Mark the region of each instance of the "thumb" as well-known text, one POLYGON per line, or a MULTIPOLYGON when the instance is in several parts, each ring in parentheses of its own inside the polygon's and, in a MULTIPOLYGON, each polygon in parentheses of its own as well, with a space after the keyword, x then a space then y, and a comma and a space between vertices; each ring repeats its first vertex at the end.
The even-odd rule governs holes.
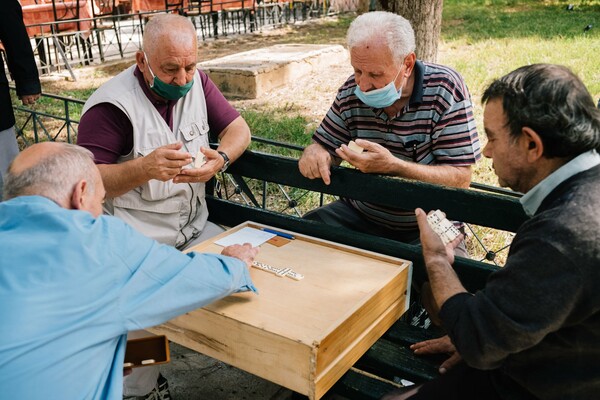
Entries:
POLYGON ((366 150, 372 150, 376 148, 377 146, 377 144, 373 142, 367 140, 361 139, 357 139, 356 138, 355 143, 361 147, 366 150))
POLYGON ((419 208, 416 208, 415 211, 416 216, 420 232, 421 231, 423 231, 424 227, 429 227, 427 220, 427 216, 423 209, 419 208))

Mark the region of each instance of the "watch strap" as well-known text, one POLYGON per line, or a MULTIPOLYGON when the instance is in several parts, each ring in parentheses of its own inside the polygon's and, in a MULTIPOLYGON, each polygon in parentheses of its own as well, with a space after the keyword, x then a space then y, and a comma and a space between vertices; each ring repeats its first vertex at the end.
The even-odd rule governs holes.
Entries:
POLYGON ((217 150, 218 153, 223 157, 224 161, 224 163, 220 171, 221 172, 225 172, 229 166, 230 164, 230 160, 226 153, 222 151, 217 150))

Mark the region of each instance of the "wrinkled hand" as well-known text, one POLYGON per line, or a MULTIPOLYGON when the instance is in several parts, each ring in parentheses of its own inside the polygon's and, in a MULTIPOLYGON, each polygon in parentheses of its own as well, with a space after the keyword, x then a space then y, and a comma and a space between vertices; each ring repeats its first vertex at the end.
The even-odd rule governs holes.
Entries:
POLYGON ((215 150, 203 147, 199 150, 205 155, 205 164, 198 168, 190 168, 182 169, 172 181, 175 183, 206 182, 218 173, 224 165, 224 158, 215 150))
POLYGON ((259 247, 254 247, 249 243, 245 243, 242 245, 237 244, 228 246, 223 249, 221 253, 223 255, 232 257, 237 258, 246 263, 249 269, 259 251, 259 247))
POLYGON ((365 150, 365 151, 359 154, 349 149, 347 145, 343 144, 340 148, 336 149, 336 153, 338 156, 352 165, 361 172, 366 173, 372 173, 389 174, 392 170, 391 168, 393 164, 400 161, 399 159, 392 155, 390 151, 384 147, 376 143, 361 139, 358 139, 354 142, 365 150))
POLYGON ((157 148, 152 152, 142 158, 142 167, 148 178, 148 180, 152 179, 156 179, 164 182, 172 179, 180 173, 183 166, 188 165, 193 160, 189 153, 180 151, 183 145, 181 142, 177 142, 157 148))
POLYGON ((330 184, 332 158, 329 152, 320 145, 316 143, 314 143, 306 147, 298 163, 299 169, 302 175, 310 179, 321 178, 326 185, 330 184))
POLYGON ((461 242, 464 238, 462 234, 446 245, 444 245, 440 237, 429 225, 427 221, 427 216, 423 210, 418 207, 415 211, 420 233, 420 239, 422 247, 423 255, 426 264, 433 262, 439 257, 444 257, 452 265, 454 261, 454 250, 461 242))
POLYGON ((416 343, 410 346, 411 350, 413 350, 416 355, 437 354, 448 354, 450 357, 442 363, 439 369, 440 374, 444 374, 451 368, 463 360, 462 358, 451 341, 448 335, 443 336, 443 337, 416 343))
POLYGON ((39 94, 27 95, 19 96, 20 100, 21 100, 23 105, 32 105, 40 98, 40 94, 38 93, 39 94))

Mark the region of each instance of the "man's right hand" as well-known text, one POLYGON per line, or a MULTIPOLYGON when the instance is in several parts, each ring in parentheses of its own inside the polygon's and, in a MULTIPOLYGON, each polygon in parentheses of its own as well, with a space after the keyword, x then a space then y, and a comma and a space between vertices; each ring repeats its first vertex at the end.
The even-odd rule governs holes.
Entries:
POLYGON ((142 167, 149 180, 154 179, 162 181, 167 181, 172 179, 179 174, 184 166, 190 164, 192 161, 192 157, 189 153, 180 151, 183 145, 180 141, 157 148, 149 154, 142 158, 142 167))
POLYGON ((301 174, 310 179, 321 178, 326 185, 330 185, 330 177, 331 173, 330 170, 332 162, 331 154, 318 143, 314 143, 306 147, 298 163, 301 174))
POLYGON ((259 251, 259 247, 254 247, 249 243, 245 243, 242 245, 237 244, 228 246, 223 249, 221 253, 223 255, 232 257, 237 258, 246 263, 249 269, 259 251))

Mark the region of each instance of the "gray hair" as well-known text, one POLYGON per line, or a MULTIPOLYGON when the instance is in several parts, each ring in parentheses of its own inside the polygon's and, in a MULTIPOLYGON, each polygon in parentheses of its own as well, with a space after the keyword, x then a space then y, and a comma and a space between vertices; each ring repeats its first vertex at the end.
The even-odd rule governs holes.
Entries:
POLYGON ((507 118, 511 136, 516 139, 521 135, 523 126, 531 128, 540 136, 544 147, 544 156, 548 158, 556 157, 573 158, 580 154, 600 147, 600 110, 595 105, 589 92, 581 80, 567 67, 550 64, 534 64, 519 68, 491 83, 484 93, 482 99, 483 104, 495 99, 501 99, 504 112, 507 118))
POLYGON ((409 21, 401 16, 390 12, 378 11, 363 14, 356 18, 349 27, 347 34, 347 44, 349 50, 359 45, 381 41, 385 41, 397 63, 401 62, 409 54, 415 51, 415 37, 413 29, 409 21))
POLYGON ((148 54, 149 53, 153 54, 155 50, 159 49, 162 44, 164 39, 167 38, 173 43, 181 47, 188 46, 193 42, 195 49, 197 46, 196 31, 194 26, 190 20, 183 16, 175 14, 160 14, 152 18, 147 24, 144 29, 143 42, 143 51, 148 54))
POLYGON ((41 157, 36 164, 18 173, 12 172, 14 161, 10 165, 5 177, 3 191, 4 201, 20 196, 35 195, 43 196, 60 204, 71 196, 73 189, 77 183, 83 179, 87 181, 89 191, 94 194, 97 169, 93 160, 93 154, 88 150, 79 146, 65 143, 55 143, 60 147, 58 151, 52 152, 41 157))

